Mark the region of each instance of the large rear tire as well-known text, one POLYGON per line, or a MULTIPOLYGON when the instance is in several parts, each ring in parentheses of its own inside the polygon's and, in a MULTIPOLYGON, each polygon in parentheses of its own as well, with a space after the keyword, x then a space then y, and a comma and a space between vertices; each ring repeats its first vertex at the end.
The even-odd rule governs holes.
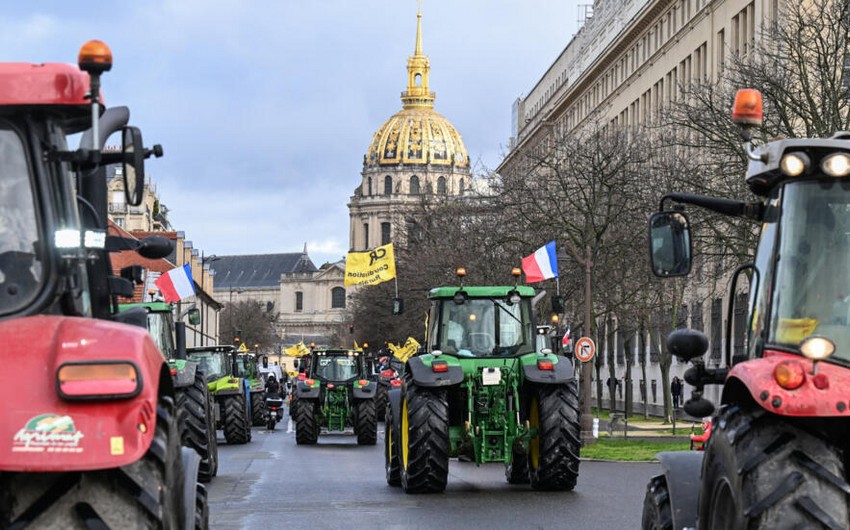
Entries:
POLYGON ((224 395, 221 399, 221 408, 223 412, 224 434, 226 440, 228 444, 244 444, 249 442, 251 438, 251 427, 245 412, 247 405, 245 399, 245 394, 241 394, 224 395))
POLYGON ((506 464, 505 471, 507 482, 511 484, 528 484, 530 480, 528 464, 528 455, 524 452, 517 450, 515 447, 512 451, 512 458, 510 464, 506 464))
POLYGON ((375 445, 377 441, 377 431, 376 404, 374 399, 366 399, 355 402, 356 409, 355 418, 355 430, 358 445, 375 445))
POLYGON ((399 446, 401 451, 401 486, 406 493, 431 493, 444 491, 447 483, 449 455, 448 405, 445 390, 421 389, 409 381, 402 397, 401 421, 399 446))
POLYGON ((379 421, 385 421, 386 419, 385 415, 387 402, 388 402, 388 386, 377 382, 377 386, 375 400, 375 407, 377 419, 379 421))
POLYGON ((179 529, 184 519, 183 486, 185 478, 181 455, 180 439, 173 400, 169 397, 162 397, 157 407, 156 427, 151 447, 140 460, 123 467, 97 471, 60 473, 0 473, 0 528, 12 529, 25 528, 45 528, 82 529, 94 527, 132 529, 179 529))
POLYGON ((666 478, 662 474, 652 478, 648 484, 643 507, 641 530, 673 530, 673 525, 669 494, 666 478))
POLYGON ((217 474, 218 456, 216 437, 214 426, 213 410, 211 408, 211 399, 205 377, 201 371, 196 370, 193 385, 176 389, 176 405, 183 412, 184 426, 182 433, 182 441, 183 445, 195 450, 199 455, 201 459, 198 479, 203 482, 208 482, 217 474))
POLYGON ((393 417, 391 408, 388 402, 385 408, 385 445, 384 449, 385 457, 385 471, 387 483, 391 486, 401 486, 400 458, 399 451, 398 433, 395 418, 393 417))
POLYGON ((537 429, 537 436, 531 439, 529 444, 528 463, 532 488, 539 490, 572 490, 575 486, 578 478, 580 446, 580 426, 577 389, 575 381, 561 385, 540 385, 536 388, 529 410, 529 421, 532 427, 537 429))
POLYGON ((299 399, 297 408, 295 409, 296 429, 296 443, 299 445, 312 445, 316 444, 318 440, 319 430, 315 415, 316 401, 305 399, 299 399))
POLYGON ((266 413, 265 402, 266 392, 253 392, 251 396, 252 420, 252 426, 264 426, 266 422, 266 413))
POLYGON ((706 446, 703 465, 698 527, 702 529, 719 528, 850 528, 850 516, 847 499, 850 488, 846 478, 841 451, 825 440, 783 418, 760 409, 753 410, 734 405, 722 408, 713 424, 713 430, 706 446))

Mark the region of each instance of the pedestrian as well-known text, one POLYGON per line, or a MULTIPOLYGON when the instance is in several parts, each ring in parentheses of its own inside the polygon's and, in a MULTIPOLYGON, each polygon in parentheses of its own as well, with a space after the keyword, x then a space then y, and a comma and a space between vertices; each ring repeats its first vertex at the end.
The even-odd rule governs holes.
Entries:
POLYGON ((676 375, 671 382, 671 391, 674 409, 679 409, 680 400, 682 393, 682 382, 676 375))

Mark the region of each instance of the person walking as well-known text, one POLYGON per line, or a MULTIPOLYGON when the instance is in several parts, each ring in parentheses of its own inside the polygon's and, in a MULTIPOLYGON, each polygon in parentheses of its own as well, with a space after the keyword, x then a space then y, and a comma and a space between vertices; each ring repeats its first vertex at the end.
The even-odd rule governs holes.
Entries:
POLYGON ((671 382, 671 391, 674 409, 679 409, 680 400, 682 393, 682 382, 676 375, 671 382))

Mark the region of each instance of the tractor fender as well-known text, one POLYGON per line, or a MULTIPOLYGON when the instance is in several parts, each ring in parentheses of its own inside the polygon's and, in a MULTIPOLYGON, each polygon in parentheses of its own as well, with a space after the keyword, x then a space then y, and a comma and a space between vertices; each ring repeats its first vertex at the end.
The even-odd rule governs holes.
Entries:
POLYGON ((171 377, 164 359, 146 329, 110 321, 79 317, 38 315, 0 322, 0 338, 5 346, 0 351, 0 364, 13 367, 17 377, 11 377, 0 386, 0 401, 4 406, 0 428, 0 468, 4 471, 39 472, 64 472, 103 469, 127 465, 141 459, 152 443, 160 397, 172 395, 171 377), (123 364, 133 367, 135 388, 115 395, 97 395, 98 384, 89 384, 90 396, 80 396, 86 387, 65 387, 70 394, 63 394, 58 375, 60 367, 71 365, 86 366, 94 363, 123 364))
POLYGON ((299 381, 296 387, 296 395, 298 399, 318 399, 320 394, 321 388, 320 386, 310 387, 304 381, 299 381))
POLYGON ((221 389, 216 391, 215 394, 217 396, 225 396, 234 395, 242 393, 240 389, 238 388, 229 388, 225 389, 221 389))
POLYGON ((198 367, 198 363, 183 361, 172 361, 171 368, 176 369, 176 373, 173 377, 174 381, 174 387, 177 388, 189 387, 194 385, 194 380, 198 367))
POLYGON ((673 528, 693 528, 697 526, 698 510, 698 500, 701 483, 701 470, 704 451, 677 451, 675 452, 661 452, 657 456, 662 467, 663 474, 666 479, 672 516, 673 528))
POLYGON ((530 365, 523 365, 523 371, 525 379, 530 382, 547 384, 564 383, 574 379, 574 374, 572 366, 569 362, 562 361, 553 364, 553 370, 540 370, 536 364, 530 365))
POLYGON ((361 387, 354 386, 352 392, 353 397, 356 399, 374 399, 376 394, 376 388, 377 388, 375 384, 368 384, 368 385, 361 387))
POLYGON ((400 422, 402 393, 400 388, 391 388, 388 392, 388 401, 390 409, 391 409, 392 425, 385 427, 393 429, 393 437, 399 441, 401 437, 396 437, 400 432, 400 422))
POLYGON ((430 366, 426 366, 420 357, 414 357, 408 360, 408 367, 410 375, 415 383, 419 386, 424 387, 438 387, 449 386, 461 383, 464 378, 463 370, 461 366, 457 365, 448 365, 448 372, 434 372, 430 366))

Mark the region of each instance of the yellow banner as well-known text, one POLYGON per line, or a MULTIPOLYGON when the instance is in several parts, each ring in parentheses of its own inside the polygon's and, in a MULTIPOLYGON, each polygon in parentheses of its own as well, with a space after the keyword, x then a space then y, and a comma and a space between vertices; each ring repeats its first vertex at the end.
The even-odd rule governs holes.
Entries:
POLYGON ((245 343, 244 342, 239 346, 238 351, 239 352, 240 352, 244 353, 249 351, 245 343))
POLYGON ((364 252, 349 252, 346 257, 344 286, 348 286, 361 284, 366 285, 376 285, 390 280, 396 277, 396 273, 393 244, 392 243, 364 252))
POLYGON ((292 357, 302 357, 310 353, 310 350, 302 341, 297 344, 284 349, 284 354, 292 357))
POLYGON ((404 362, 405 362, 417 352, 420 345, 417 340, 409 336, 403 345, 397 345, 390 343, 388 345, 389 349, 393 352, 393 356, 404 362))

